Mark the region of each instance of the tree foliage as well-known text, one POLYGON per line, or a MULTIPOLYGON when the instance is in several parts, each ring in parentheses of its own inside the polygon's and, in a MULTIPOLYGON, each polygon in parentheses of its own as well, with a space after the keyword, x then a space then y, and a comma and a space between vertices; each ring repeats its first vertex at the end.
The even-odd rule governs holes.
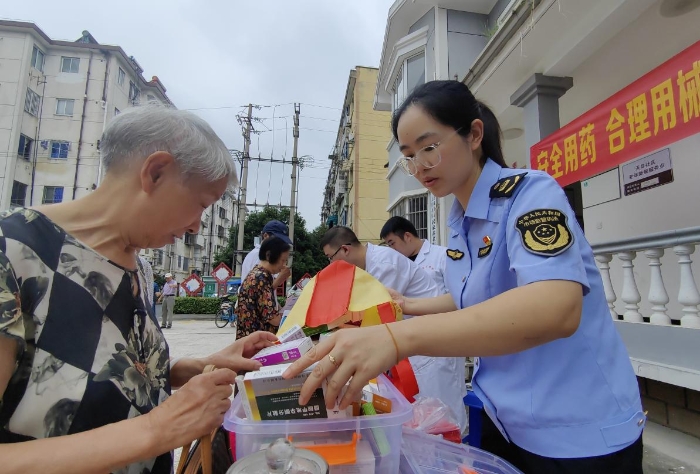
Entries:
MULTIPOLYGON (((325 229, 322 225, 310 232, 306 228, 305 218, 296 213, 293 241, 294 246, 292 276, 294 283, 306 273, 313 275, 327 264, 327 259, 318 245, 325 229)), ((259 236, 265 224, 271 220, 279 220, 289 225, 289 210, 268 206, 259 211, 253 212, 247 215, 244 230, 244 250, 249 251, 254 248, 254 238, 259 236)), ((233 258, 238 236, 238 225, 231 227, 228 243, 222 252, 215 255, 212 269, 222 262, 233 268, 233 258)), ((246 253, 239 256, 239 262, 245 257, 246 253)))

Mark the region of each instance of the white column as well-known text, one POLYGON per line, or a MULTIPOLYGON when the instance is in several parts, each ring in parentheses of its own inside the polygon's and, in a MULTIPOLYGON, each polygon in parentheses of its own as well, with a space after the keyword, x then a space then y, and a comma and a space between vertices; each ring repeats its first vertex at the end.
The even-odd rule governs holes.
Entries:
POLYGON ((700 318, 698 315, 698 306, 700 303, 700 295, 692 272, 690 255, 694 253, 696 245, 688 244, 686 245, 679 245, 674 247, 674 253, 679 257, 680 277, 680 286, 678 298, 679 303, 683 306, 682 312, 681 325, 687 327, 700 328, 700 318))
POLYGON ((625 302, 625 312, 622 318, 626 321, 635 322, 643 322, 643 318, 639 310, 639 304, 642 299, 638 290, 634 275, 634 265, 633 261, 636 256, 636 251, 620 252, 618 256, 622 262, 623 270, 623 286, 621 295, 621 299, 625 302))
POLYGON ((595 259, 598 263, 599 269, 602 277, 605 294, 611 317, 615 320, 619 319, 618 318, 614 305, 617 298, 612 283, 610 273, 610 266, 609 264, 612 260, 612 254, 601 254, 595 255, 595 259))
POLYGON ((665 288, 662 275, 660 258, 664 255, 664 249, 648 249, 643 252, 649 260, 650 272, 650 283, 648 299, 651 304, 652 313, 650 316, 650 324, 671 325, 671 319, 667 313, 667 305, 669 301, 669 297, 665 288))

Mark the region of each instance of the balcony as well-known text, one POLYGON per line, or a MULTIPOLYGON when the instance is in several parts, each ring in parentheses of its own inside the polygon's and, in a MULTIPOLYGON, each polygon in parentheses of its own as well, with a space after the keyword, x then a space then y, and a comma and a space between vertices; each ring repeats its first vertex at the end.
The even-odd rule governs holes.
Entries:
POLYGON ((700 296, 694 275, 692 257, 700 240, 700 226, 594 245, 593 250, 602 278, 609 310, 625 343, 637 376, 647 378, 695 390, 700 390, 700 317, 699 312, 700 296))

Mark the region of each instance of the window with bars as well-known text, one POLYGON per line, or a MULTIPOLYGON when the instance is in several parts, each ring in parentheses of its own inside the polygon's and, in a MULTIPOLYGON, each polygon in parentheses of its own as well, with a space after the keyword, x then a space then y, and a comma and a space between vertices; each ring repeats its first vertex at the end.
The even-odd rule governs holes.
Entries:
POLYGON ((424 239, 428 239, 428 196, 425 195, 407 198, 407 213, 406 218, 414 224, 420 238, 424 239))
POLYGON ((62 202, 63 197, 64 187, 49 186, 45 186, 44 188, 42 202, 44 204, 49 204, 58 203, 62 202))
POLYGON ((390 210, 391 217, 398 216, 405 217, 415 226, 419 237, 423 239, 428 239, 428 194, 418 195, 402 199, 399 203, 390 210))
POLYGON ((30 138, 23 134, 20 134, 20 137, 18 151, 18 156, 26 160, 29 160, 31 156, 32 147, 34 140, 30 138))
POLYGON ((40 96, 35 92, 29 88, 27 90, 25 100, 24 111, 34 116, 38 116, 40 100, 40 96))

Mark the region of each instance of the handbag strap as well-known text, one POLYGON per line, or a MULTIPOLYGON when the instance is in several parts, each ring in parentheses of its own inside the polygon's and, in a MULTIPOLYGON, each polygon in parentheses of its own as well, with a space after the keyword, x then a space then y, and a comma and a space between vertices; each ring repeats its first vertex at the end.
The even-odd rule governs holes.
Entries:
MULTIPOLYGON (((212 433, 202 436, 199 440, 199 447, 201 455, 201 462, 202 474, 212 474, 212 439, 218 430, 215 428, 212 433)), ((185 470, 187 466, 187 462, 192 444, 192 441, 183 446, 180 457, 180 461, 178 465, 177 474, 184 474, 185 470)), ((208 365, 204 368, 203 373, 208 373, 213 371, 217 368, 213 365, 208 365)))

